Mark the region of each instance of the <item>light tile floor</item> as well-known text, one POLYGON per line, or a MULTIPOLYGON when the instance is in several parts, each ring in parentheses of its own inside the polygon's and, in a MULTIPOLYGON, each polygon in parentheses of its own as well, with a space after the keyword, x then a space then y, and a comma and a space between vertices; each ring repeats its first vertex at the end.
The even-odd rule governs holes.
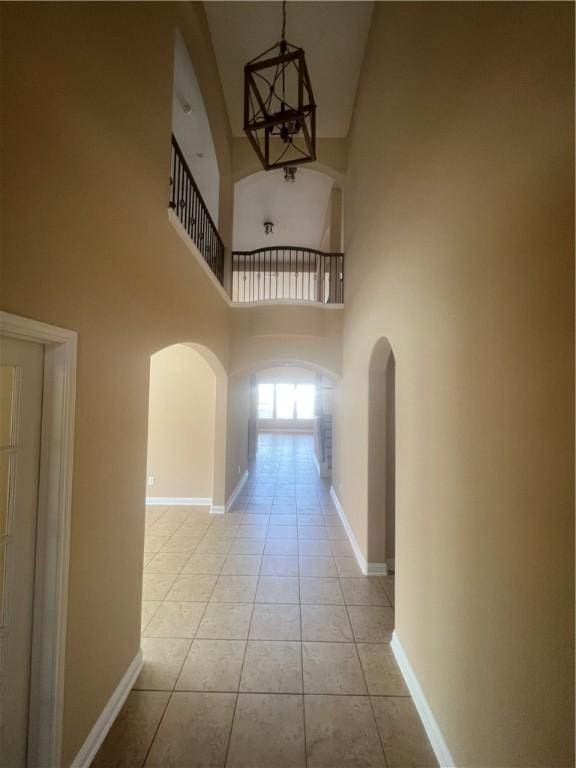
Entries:
POLYGON ((313 444, 310 436, 260 434, 257 459, 232 513, 212 517, 205 508, 151 507, 147 509, 142 629, 144 669, 95 759, 92 768, 195 768, 199 766, 226 766, 237 768, 424 768, 437 765, 390 648, 394 617, 394 577, 362 577, 329 494, 328 484, 317 477, 312 455, 313 444))

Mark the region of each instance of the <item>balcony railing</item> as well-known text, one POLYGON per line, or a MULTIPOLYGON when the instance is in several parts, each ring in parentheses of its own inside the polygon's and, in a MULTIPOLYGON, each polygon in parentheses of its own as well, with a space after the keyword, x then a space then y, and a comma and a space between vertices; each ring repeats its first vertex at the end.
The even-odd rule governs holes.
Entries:
POLYGON ((175 212, 204 259, 222 285, 224 280, 224 246, 209 212, 176 139, 172 137, 170 192, 170 206, 175 212))
POLYGON ((344 257, 342 253, 325 253, 314 249, 278 246, 250 251, 237 251, 232 253, 232 300, 239 303, 270 301, 290 301, 317 302, 331 304, 343 304, 344 257))

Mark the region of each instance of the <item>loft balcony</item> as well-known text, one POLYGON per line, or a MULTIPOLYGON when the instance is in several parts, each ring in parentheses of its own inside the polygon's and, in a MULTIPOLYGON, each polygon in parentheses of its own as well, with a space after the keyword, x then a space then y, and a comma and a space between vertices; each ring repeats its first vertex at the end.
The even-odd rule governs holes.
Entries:
POLYGON ((286 245, 261 248, 249 251, 233 251, 228 257, 221 237, 181 149, 172 135, 170 191, 169 205, 207 266, 234 304, 261 303, 310 303, 336 306, 344 304, 344 254, 325 252, 317 249, 286 245))

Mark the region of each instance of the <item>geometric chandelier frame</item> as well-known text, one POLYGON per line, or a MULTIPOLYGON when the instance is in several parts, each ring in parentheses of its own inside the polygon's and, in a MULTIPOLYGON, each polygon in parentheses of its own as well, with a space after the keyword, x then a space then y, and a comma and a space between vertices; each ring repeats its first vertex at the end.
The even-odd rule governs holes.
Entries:
POLYGON ((303 49, 290 44, 285 40, 286 6, 284 1, 282 37, 280 41, 244 66, 244 130, 263 166, 267 170, 311 162, 316 159, 316 107, 303 49))

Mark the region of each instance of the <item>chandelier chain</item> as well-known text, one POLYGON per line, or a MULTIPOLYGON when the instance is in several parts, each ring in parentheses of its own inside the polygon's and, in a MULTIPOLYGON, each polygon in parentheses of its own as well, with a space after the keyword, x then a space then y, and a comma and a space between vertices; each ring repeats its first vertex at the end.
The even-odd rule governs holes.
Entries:
POLYGON ((282 41, 285 41, 286 21, 286 0, 283 0, 282 7, 283 16, 282 25, 282 41))

